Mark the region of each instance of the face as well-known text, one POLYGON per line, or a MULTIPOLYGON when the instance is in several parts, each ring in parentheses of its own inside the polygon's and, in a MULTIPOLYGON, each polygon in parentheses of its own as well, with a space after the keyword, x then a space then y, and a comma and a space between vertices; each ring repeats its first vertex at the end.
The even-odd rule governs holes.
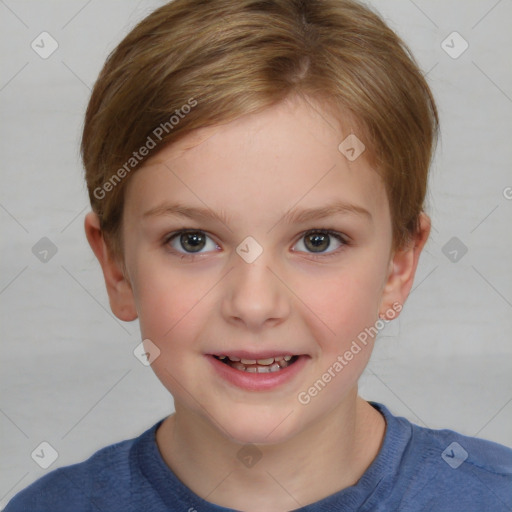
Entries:
POLYGON ((383 183, 363 155, 352 162, 337 148, 352 130, 348 120, 344 128, 320 106, 296 98, 221 126, 203 129, 160 151, 132 176, 127 188, 123 224, 124 250, 127 275, 143 338, 151 340, 147 351, 160 350, 151 368, 174 397, 177 414, 201 418, 237 442, 280 443, 325 418, 353 391, 371 353, 372 339, 352 344, 377 321, 379 312, 387 308, 391 255, 392 228, 389 207, 383 183))

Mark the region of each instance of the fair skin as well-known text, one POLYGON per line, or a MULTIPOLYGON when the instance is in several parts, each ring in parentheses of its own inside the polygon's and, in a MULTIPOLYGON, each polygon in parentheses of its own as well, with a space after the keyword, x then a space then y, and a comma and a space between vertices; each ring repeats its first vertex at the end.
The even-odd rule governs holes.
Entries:
POLYGON ((163 459, 185 485, 208 502, 248 512, 279 512, 310 504, 356 483, 379 453, 386 427, 382 415, 357 395, 357 382, 371 355, 373 338, 306 405, 297 398, 314 384, 361 333, 380 317, 404 303, 410 291, 420 254, 430 231, 429 217, 421 214, 421 228, 409 246, 393 251, 390 211, 384 184, 362 155, 351 163, 337 148, 352 129, 349 120, 344 127, 318 105, 295 98, 256 114, 247 115, 227 124, 201 129, 152 156, 129 180, 123 216, 123 249, 125 269, 110 255, 93 212, 84 220, 88 240, 102 266, 112 310, 123 321, 139 318, 142 337, 157 346, 161 353, 152 363, 153 370, 174 398, 176 412, 168 417, 155 434, 163 459), (263 353, 300 355, 291 378, 265 389, 247 389, 225 379, 215 368, 225 365, 212 357, 241 350, 250 354, 263 353), (191 208, 205 208, 227 215, 226 221, 172 215, 166 208, 176 202, 191 208), (296 212, 324 207, 337 200, 351 206, 328 217, 298 221, 289 218, 296 212), (249 235, 264 251, 249 263, 235 251, 249 235), (236 455, 245 444, 256 444, 262 459, 249 468, 236 455), (195 231, 196 238, 183 236, 168 237, 183 229, 195 231), (315 252, 314 235, 304 233, 313 230, 323 234, 315 252), (325 232, 326 228, 340 234, 343 242, 325 232))

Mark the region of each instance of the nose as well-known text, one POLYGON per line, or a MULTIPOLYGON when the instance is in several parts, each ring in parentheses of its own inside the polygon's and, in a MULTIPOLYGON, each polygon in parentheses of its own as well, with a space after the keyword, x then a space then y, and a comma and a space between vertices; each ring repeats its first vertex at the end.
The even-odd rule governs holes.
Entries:
POLYGON ((243 326, 248 330, 256 332, 271 326, 276 326, 285 321, 290 313, 290 307, 291 293, 283 283, 275 266, 265 255, 265 251, 252 263, 246 262, 236 254, 234 254, 234 269, 226 276, 226 280, 221 310, 226 321, 234 325, 243 326))

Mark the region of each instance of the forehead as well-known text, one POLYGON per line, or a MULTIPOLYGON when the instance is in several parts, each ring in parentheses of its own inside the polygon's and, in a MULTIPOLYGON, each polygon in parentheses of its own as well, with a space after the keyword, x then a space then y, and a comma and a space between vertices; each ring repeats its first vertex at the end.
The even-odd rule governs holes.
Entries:
POLYGON ((339 147, 348 135, 357 136, 357 128, 349 116, 341 120, 333 116, 316 102, 294 98, 257 113, 247 115, 228 123, 197 130, 174 144, 167 146, 148 160, 133 176, 126 192, 126 207, 140 212, 173 198, 208 207, 247 214, 249 209, 257 217, 271 216, 272 210, 284 211, 296 205, 318 205, 329 199, 338 199, 365 204, 376 213, 387 206, 385 191, 381 179, 368 163, 363 152, 357 159, 351 161, 339 147))
POLYGON ((347 112, 340 117, 332 115, 332 108, 323 101, 319 99, 295 95, 273 106, 256 113, 247 114, 232 121, 196 130, 174 143, 165 147, 153 157, 147 160, 145 167, 160 162, 186 158, 190 153, 198 157, 201 153, 222 148, 222 155, 230 150, 229 142, 254 146, 259 143, 264 143, 269 139, 264 135, 271 134, 273 138, 278 134, 281 141, 285 141, 284 145, 273 144, 269 147, 263 148, 268 152, 272 151, 276 154, 285 152, 287 148, 295 149, 289 143, 290 135, 310 143, 302 148, 307 150, 312 145, 337 146, 343 137, 360 131, 357 122, 351 114, 347 112))

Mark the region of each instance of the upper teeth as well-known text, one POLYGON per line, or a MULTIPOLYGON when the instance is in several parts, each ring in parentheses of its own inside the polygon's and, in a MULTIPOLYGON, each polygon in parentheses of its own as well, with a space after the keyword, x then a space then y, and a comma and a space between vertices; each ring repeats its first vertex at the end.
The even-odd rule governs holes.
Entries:
POLYGON ((235 362, 239 362, 246 365, 255 364, 263 365, 268 366, 266 365, 271 365, 275 362, 283 361, 291 361, 292 356, 288 355, 272 357, 267 358, 263 359, 241 359, 237 357, 233 356, 229 356, 221 355, 218 359, 224 359, 229 358, 230 361, 235 362))

